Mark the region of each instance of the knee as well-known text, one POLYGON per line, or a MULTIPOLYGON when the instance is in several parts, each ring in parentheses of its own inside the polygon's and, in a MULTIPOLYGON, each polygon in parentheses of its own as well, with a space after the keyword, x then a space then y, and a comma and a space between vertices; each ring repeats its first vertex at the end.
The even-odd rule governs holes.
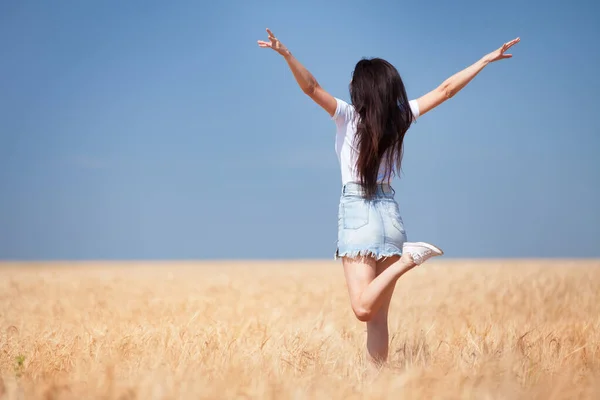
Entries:
POLYGON ((368 322, 372 320, 374 316, 374 314, 372 311, 361 306, 353 306, 353 310, 355 315, 358 320, 364 322, 368 322))

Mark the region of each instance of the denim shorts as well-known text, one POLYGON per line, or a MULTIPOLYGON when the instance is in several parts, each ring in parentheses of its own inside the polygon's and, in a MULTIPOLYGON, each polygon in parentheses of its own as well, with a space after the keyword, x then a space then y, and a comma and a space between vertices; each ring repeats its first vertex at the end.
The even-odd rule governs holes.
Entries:
POLYGON ((337 247, 334 258, 347 257, 351 258, 365 256, 373 257, 378 260, 382 258, 401 255, 403 245, 407 238, 398 205, 394 198, 395 192, 389 184, 378 184, 377 191, 374 197, 368 200, 363 197, 360 184, 351 182, 343 186, 339 204, 338 217, 338 232, 337 247))

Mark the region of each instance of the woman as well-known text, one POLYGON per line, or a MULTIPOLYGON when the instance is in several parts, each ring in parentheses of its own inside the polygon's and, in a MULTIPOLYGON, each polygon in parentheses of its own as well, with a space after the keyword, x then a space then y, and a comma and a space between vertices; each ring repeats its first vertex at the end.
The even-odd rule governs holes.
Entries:
POLYGON ((258 41, 259 47, 272 49, 284 57, 301 89, 330 115, 336 124, 336 150, 341 167, 342 187, 338 216, 338 246, 335 258, 341 257, 353 311, 358 319, 367 323, 367 359, 378 366, 388 358, 388 336, 387 315, 395 284, 400 276, 430 258, 442 255, 442 250, 430 244, 421 242, 411 243, 406 241, 406 235, 390 181, 391 177, 400 169, 404 136, 412 122, 453 96, 464 87, 489 63, 512 57, 504 52, 521 40, 514 39, 448 79, 435 89, 416 100, 408 100, 402 80, 396 68, 386 61, 378 58, 361 60, 356 64, 350 84, 351 105, 333 96, 324 90, 312 75, 267 28, 269 41, 258 41))

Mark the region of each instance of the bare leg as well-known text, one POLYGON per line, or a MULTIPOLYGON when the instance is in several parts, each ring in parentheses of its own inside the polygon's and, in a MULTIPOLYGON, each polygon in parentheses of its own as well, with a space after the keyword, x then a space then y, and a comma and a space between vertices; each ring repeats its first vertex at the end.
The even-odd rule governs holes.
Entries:
MULTIPOLYGON (((367 328, 367 358, 374 366, 379 367, 387 361, 389 344, 388 319, 388 312, 395 286, 395 282, 383 292, 381 305, 371 320, 366 322, 367 328)), ((399 260, 398 256, 377 262, 376 267, 376 275, 378 276, 393 264, 399 260)))
POLYGON ((416 265, 409 254, 405 253, 397 262, 393 262, 377 275, 377 263, 374 258, 368 257, 363 257, 351 259, 345 257, 343 260, 344 271, 349 293, 352 308, 357 318, 362 321, 369 321, 373 319, 378 311, 391 295, 397 279, 416 265))

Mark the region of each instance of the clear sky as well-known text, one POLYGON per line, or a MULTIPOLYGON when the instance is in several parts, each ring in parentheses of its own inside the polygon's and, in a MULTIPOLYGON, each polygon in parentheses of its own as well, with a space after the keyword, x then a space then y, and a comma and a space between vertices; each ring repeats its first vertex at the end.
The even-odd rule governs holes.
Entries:
POLYGON ((265 40, 268 26, 331 94, 349 101, 348 84, 353 66, 362 57, 383 57, 398 67, 411 98, 426 93, 451 75, 513 38, 521 37, 513 58, 490 65, 461 93, 418 121, 407 133, 402 177, 393 182, 410 241, 431 241, 445 250, 447 257, 600 257, 600 45, 600 5, 594 0, 523 2, 519 0, 487 1, 228 1, 5 1, 0 3, 0 259, 151 259, 332 258, 335 250, 340 177, 334 146, 335 126, 326 113, 300 91, 283 59, 270 50, 257 48, 256 40, 265 40))

